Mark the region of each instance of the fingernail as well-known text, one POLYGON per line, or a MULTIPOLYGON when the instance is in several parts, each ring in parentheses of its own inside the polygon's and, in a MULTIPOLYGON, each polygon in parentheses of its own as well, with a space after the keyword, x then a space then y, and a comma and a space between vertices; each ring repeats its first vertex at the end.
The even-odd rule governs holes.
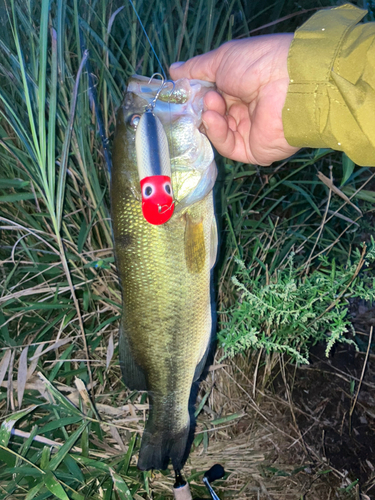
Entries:
POLYGON ((178 68, 185 63, 183 62, 185 61, 181 61, 173 63, 170 67, 170 69, 174 70, 178 68))
POLYGON ((208 126, 206 122, 202 119, 202 122, 206 130, 207 131, 209 127, 208 126))

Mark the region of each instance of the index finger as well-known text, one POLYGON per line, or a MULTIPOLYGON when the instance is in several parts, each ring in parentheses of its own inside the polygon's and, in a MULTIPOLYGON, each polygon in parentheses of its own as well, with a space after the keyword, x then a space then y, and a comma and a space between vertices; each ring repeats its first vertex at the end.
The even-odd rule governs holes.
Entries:
POLYGON ((197 79, 203 80, 211 82, 215 82, 216 78, 216 72, 220 62, 217 56, 217 50, 213 50, 202 55, 196 56, 185 62, 179 62, 175 63, 170 66, 170 74, 173 80, 176 80, 180 78, 197 79))

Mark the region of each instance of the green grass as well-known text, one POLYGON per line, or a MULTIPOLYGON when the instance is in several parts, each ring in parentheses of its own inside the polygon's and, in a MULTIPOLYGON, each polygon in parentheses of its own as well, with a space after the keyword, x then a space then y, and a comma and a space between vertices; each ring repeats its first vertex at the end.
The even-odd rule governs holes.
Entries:
MULTIPOLYGON (((109 205, 109 178, 95 110, 89 103, 94 85, 101 110, 105 135, 112 140, 116 113, 125 90, 127 78, 134 72, 150 75, 160 69, 129 3, 120 2, 64 0, 12 1, 0 4, 1 31, 0 36, 0 273, 0 409, 2 421, 0 432, 0 499, 89 498, 112 499, 149 498, 160 499, 170 497, 160 485, 162 477, 139 472, 135 466, 146 396, 128 392, 121 383, 117 349, 117 326, 120 313, 120 293, 113 257, 109 205), (93 76, 89 77, 83 48, 87 48, 93 76), (90 392, 75 388, 82 380, 90 392)), ((326 297, 325 308, 336 300, 335 295, 350 282, 350 268, 345 267, 362 240, 361 233, 371 227, 371 170, 355 168, 345 156, 329 151, 302 151, 291 160, 262 169, 219 159, 220 177, 216 190, 222 239, 220 259, 217 267, 219 306, 224 325, 221 338, 236 331, 236 315, 251 315, 251 303, 235 306, 239 296, 231 278, 246 269, 244 287, 256 287, 259 296, 269 291, 264 287, 280 273, 288 274, 290 254, 294 252, 292 277, 298 285, 307 287, 312 279, 306 267, 331 279, 335 261, 334 287, 326 297), (366 214, 361 219, 355 209, 321 183, 316 175, 319 170, 329 177, 329 165, 336 183, 366 214)), ((292 30, 310 15, 303 10, 316 7, 315 2, 303 2, 299 11, 292 1, 276 1, 265 8, 262 1, 245 2, 238 0, 228 2, 168 0, 150 3, 136 1, 137 10, 165 69, 177 59, 184 60, 231 39, 248 35, 292 30)), ((349 286, 360 286, 364 279, 359 278, 349 286)))

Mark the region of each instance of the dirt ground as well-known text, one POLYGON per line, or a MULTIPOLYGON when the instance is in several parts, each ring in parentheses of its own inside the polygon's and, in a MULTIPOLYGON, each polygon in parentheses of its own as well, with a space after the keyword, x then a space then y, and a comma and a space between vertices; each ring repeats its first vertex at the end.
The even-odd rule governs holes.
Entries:
MULTIPOLYGON (((293 380, 292 399, 295 410, 296 422, 306 444, 314 449, 318 455, 332 467, 346 475, 354 489, 362 494, 363 498, 375 499, 375 356, 370 349, 374 344, 372 329, 375 319, 375 309, 362 301, 352 301, 350 309, 357 342, 361 350, 357 352, 353 345, 341 344, 336 347, 331 357, 327 359, 322 346, 317 346, 312 350, 310 366, 300 368, 292 375, 289 368, 289 379, 293 380)), ((282 390, 281 383, 278 390, 282 390)))
MULTIPOLYGON (((363 378, 362 373, 366 356, 364 352, 357 353, 352 346, 343 345, 338 347, 328 360, 325 356, 324 350, 320 345, 313 349, 310 366, 300 368, 296 370, 287 369, 287 380, 290 388, 291 414, 292 420, 303 439, 307 458, 313 462, 327 465, 327 470, 331 468, 338 481, 326 482, 333 489, 331 498, 365 498, 375 499, 375 376, 375 368, 373 355, 369 354, 363 378)), ((281 396, 285 388, 285 381, 279 376, 274 383, 275 392, 281 396)))

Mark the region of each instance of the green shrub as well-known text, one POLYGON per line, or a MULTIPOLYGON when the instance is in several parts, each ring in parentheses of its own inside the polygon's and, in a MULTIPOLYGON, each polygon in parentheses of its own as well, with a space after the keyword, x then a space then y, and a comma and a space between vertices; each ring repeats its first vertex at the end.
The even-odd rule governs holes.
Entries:
POLYGON ((277 270, 267 279, 267 268, 255 278, 247 266, 237 259, 238 269, 232 280, 238 293, 238 303, 226 312, 228 320, 222 323, 222 328, 219 333, 219 341, 224 350, 226 356, 233 356, 248 349, 264 349, 267 353, 275 351, 289 354, 298 363, 308 363, 309 346, 321 342, 326 343, 326 353, 327 357, 336 342, 354 343, 353 339, 348 337, 352 329, 348 308, 348 297, 355 297, 372 301, 375 297, 373 273, 368 273, 369 265, 375 260, 375 246, 372 238, 371 246, 365 256, 356 249, 353 261, 344 266, 336 266, 335 260, 330 261, 326 256, 321 256, 319 266, 306 276, 305 268, 298 268, 294 262, 294 252, 290 253, 285 266, 277 270))

